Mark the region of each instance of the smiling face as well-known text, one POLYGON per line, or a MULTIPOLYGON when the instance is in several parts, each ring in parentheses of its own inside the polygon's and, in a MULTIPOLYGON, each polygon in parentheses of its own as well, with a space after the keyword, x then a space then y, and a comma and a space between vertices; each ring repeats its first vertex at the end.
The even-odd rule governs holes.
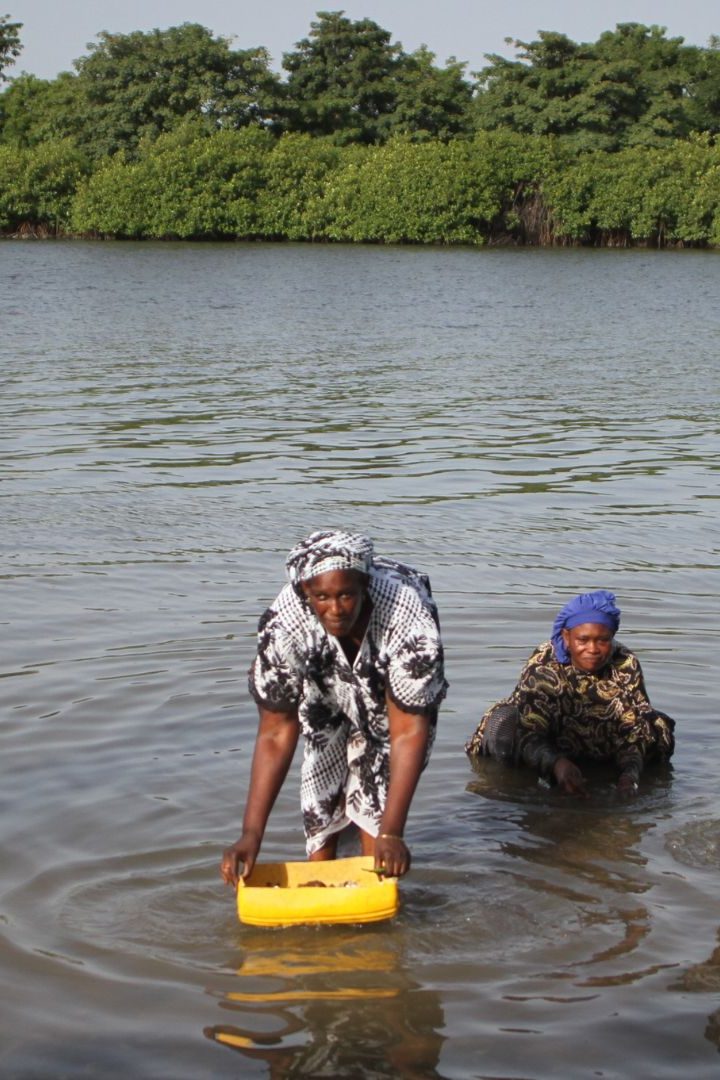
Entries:
POLYGON ((359 628, 359 623, 367 593, 367 578, 357 570, 332 570, 302 583, 302 589, 315 615, 328 633, 338 638, 352 636, 353 628, 359 628))
POLYGON ((563 640, 573 665, 577 669, 586 673, 598 673, 607 663, 612 655, 613 647, 613 632, 608 626, 598 623, 585 623, 562 631, 563 640))

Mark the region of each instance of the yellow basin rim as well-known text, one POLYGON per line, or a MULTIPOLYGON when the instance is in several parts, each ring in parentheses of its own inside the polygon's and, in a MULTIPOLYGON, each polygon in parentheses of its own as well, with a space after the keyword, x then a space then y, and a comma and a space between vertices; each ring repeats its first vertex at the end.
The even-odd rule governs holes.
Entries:
POLYGON ((230 992, 226 995, 227 1000, 248 1003, 266 1003, 271 1002, 284 1003, 314 1001, 334 1000, 373 999, 388 999, 397 997, 400 993, 399 989, 355 988, 344 988, 346 989, 315 991, 310 990, 280 991, 268 993, 230 992))
POLYGON ((397 913, 399 902, 397 878, 380 879, 371 872, 375 860, 370 856, 359 856, 323 862, 295 862, 256 864, 249 878, 239 883, 237 894, 237 908, 240 921, 253 926, 272 926, 308 924, 367 923, 391 918, 397 913), (308 883, 323 882, 322 886, 308 883))

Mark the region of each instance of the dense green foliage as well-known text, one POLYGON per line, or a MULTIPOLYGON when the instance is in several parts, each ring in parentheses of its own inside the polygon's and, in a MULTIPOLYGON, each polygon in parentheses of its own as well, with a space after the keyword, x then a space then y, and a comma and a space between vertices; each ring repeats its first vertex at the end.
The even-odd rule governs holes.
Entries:
POLYGON ((390 34, 368 18, 355 23, 339 12, 319 12, 317 21, 312 23, 309 37, 299 42, 295 51, 283 55, 283 66, 288 73, 286 100, 287 125, 290 129, 315 135, 340 135, 343 142, 375 143, 382 135, 387 118, 392 111, 394 99, 394 71, 400 46, 390 44, 390 34))
POLYGON ((74 208, 75 229, 80 232, 95 232, 106 235, 189 238, 198 237, 254 236, 259 234, 257 200, 263 183, 263 163, 273 144, 272 135, 257 129, 220 132, 209 138, 187 129, 168 134, 142 147, 139 158, 127 162, 120 156, 109 160, 79 189, 74 208))
POLYGON ((66 71, 54 80, 43 80, 25 73, 13 79, 11 85, 0 97, 0 144, 22 148, 65 137, 74 138, 77 142, 83 123, 83 111, 79 106, 79 84, 77 78, 66 71))
POLYGON ((308 38, 298 43, 296 50, 283 56, 283 67, 289 73, 284 89, 284 129, 293 131, 332 137, 341 144, 356 143, 377 144, 399 133, 425 138, 429 136, 444 138, 471 129, 470 107, 472 88, 464 76, 465 64, 451 58, 445 68, 436 67, 434 54, 424 46, 410 54, 404 53, 399 44, 391 44, 390 34, 371 20, 352 21, 339 12, 320 12, 308 38))
POLYGON ((79 79, 83 84, 95 134, 91 144, 97 145, 99 127, 104 153, 131 147, 144 138, 155 138, 188 116, 203 117, 210 131, 222 127, 241 128, 264 117, 264 98, 270 104, 276 79, 269 70, 269 57, 264 49, 232 51, 225 39, 215 38, 204 28, 195 24, 185 24, 163 32, 156 30, 146 34, 116 35, 102 34, 91 55, 78 62, 79 79))
POLYGON ((8 15, 0 16, 0 81, 6 77, 4 70, 7 66, 14 63, 15 59, 19 56, 21 51, 20 32, 23 24, 11 22, 8 15))
POLYGON ((459 134, 470 134, 473 129, 471 113, 472 87, 465 77, 465 63, 450 58, 444 68, 436 67, 434 54, 424 45, 414 52, 403 57, 397 81, 393 112, 390 121, 390 130, 417 139, 434 137, 446 140, 459 134))
POLYGON ((666 38, 663 29, 629 22, 601 35, 595 44, 576 44, 562 34, 541 31, 539 41, 513 43, 520 52, 517 61, 491 55, 489 64, 480 74, 480 87, 475 106, 478 125, 486 130, 506 125, 516 131, 563 136, 580 150, 612 150, 631 145, 659 146, 669 139, 684 138, 693 130, 719 131, 718 92, 720 88, 720 55, 716 49, 702 50, 683 44, 683 38, 666 38))
POLYGON ((443 68, 436 66, 434 55, 424 47, 409 55, 390 43, 390 35, 370 20, 351 21, 338 12, 320 13, 310 32, 282 61, 287 73, 286 82, 270 70, 266 48, 235 50, 200 25, 187 23, 167 30, 121 34, 100 33, 88 54, 75 62, 76 73, 64 72, 53 82, 21 74, 0 97, 0 143, 28 147, 51 137, 71 137, 96 161, 120 150, 133 156, 144 139, 154 139, 189 122, 202 122, 209 136, 221 128, 236 130, 254 124, 273 131, 329 135, 340 144, 380 142, 398 132, 420 138, 446 138, 471 130, 472 85, 464 78, 465 65, 453 59, 443 68))
POLYGON ((272 103, 277 79, 270 71, 268 53, 263 49, 232 51, 225 39, 213 37, 203 26, 188 23, 164 31, 138 32, 127 35, 100 33, 98 44, 91 46, 91 53, 77 62, 80 106, 82 113, 79 141, 97 158, 121 150, 132 151, 142 139, 154 139, 191 117, 204 120, 209 133, 224 127, 236 129, 261 120, 272 103))
POLYGON ((720 149, 706 137, 683 142, 677 141, 656 149, 628 148, 615 154, 601 154, 583 157, 565 170, 546 177, 543 188, 544 198, 554 210, 554 229, 558 235, 573 241, 601 241, 608 245, 647 241, 657 244, 701 244, 720 245, 720 149))
POLYGON ((290 133, 278 139, 257 129, 219 132, 211 138, 188 129, 143 145, 139 159, 110 158, 80 184, 72 208, 71 228, 77 233, 107 236, 173 238, 253 238, 338 241, 483 244, 488 242, 720 244, 720 149, 707 137, 654 149, 635 148, 576 157, 553 136, 522 136, 506 132, 480 133, 471 140, 415 142, 399 135, 382 146, 337 146, 332 140, 290 133))
MULTIPOLYGON (((590 44, 578 44, 559 33, 541 32, 536 42, 516 42, 517 60, 493 56, 474 82, 466 77, 465 64, 451 57, 443 68, 425 45, 409 55, 376 22, 347 19, 342 12, 319 12, 308 36, 283 58, 285 80, 271 71, 265 48, 236 49, 198 24, 122 35, 102 33, 74 69, 48 81, 21 73, 0 95, 0 232, 162 238, 249 238, 390 243, 720 244, 720 44, 715 37, 704 50, 667 36, 662 28, 623 23, 590 44)), ((19 24, 0 18, 0 76, 20 51, 19 24)))
POLYGON ((31 150, 19 151, 7 146, 0 146, 0 232, 36 231, 57 234, 71 231, 71 209, 79 183, 87 173, 87 164, 82 154, 70 139, 44 142, 31 150))

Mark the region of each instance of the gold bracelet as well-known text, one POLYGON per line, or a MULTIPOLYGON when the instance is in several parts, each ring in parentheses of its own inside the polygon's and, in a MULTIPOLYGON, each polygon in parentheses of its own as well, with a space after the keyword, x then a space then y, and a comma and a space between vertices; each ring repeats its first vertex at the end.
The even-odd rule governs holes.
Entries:
POLYGON ((395 834, 383 833, 378 834, 378 839, 391 839, 403 841, 403 837, 399 835, 395 834))

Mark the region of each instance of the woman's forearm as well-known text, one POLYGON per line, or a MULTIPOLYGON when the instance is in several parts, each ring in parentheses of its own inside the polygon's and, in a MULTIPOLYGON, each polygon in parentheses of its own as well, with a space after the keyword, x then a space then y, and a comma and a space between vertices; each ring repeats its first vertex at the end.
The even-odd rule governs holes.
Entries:
POLYGON ((429 719, 421 715, 404 713, 390 702, 388 707, 390 736, 389 782, 386 802, 379 832, 402 837, 413 796, 426 761, 430 729, 429 719))
POLYGON ((262 839, 269 816, 292 762, 299 735, 299 725, 296 714, 274 713, 261 709, 260 720, 253 758, 250 782, 243 820, 243 832, 254 832, 262 839))

